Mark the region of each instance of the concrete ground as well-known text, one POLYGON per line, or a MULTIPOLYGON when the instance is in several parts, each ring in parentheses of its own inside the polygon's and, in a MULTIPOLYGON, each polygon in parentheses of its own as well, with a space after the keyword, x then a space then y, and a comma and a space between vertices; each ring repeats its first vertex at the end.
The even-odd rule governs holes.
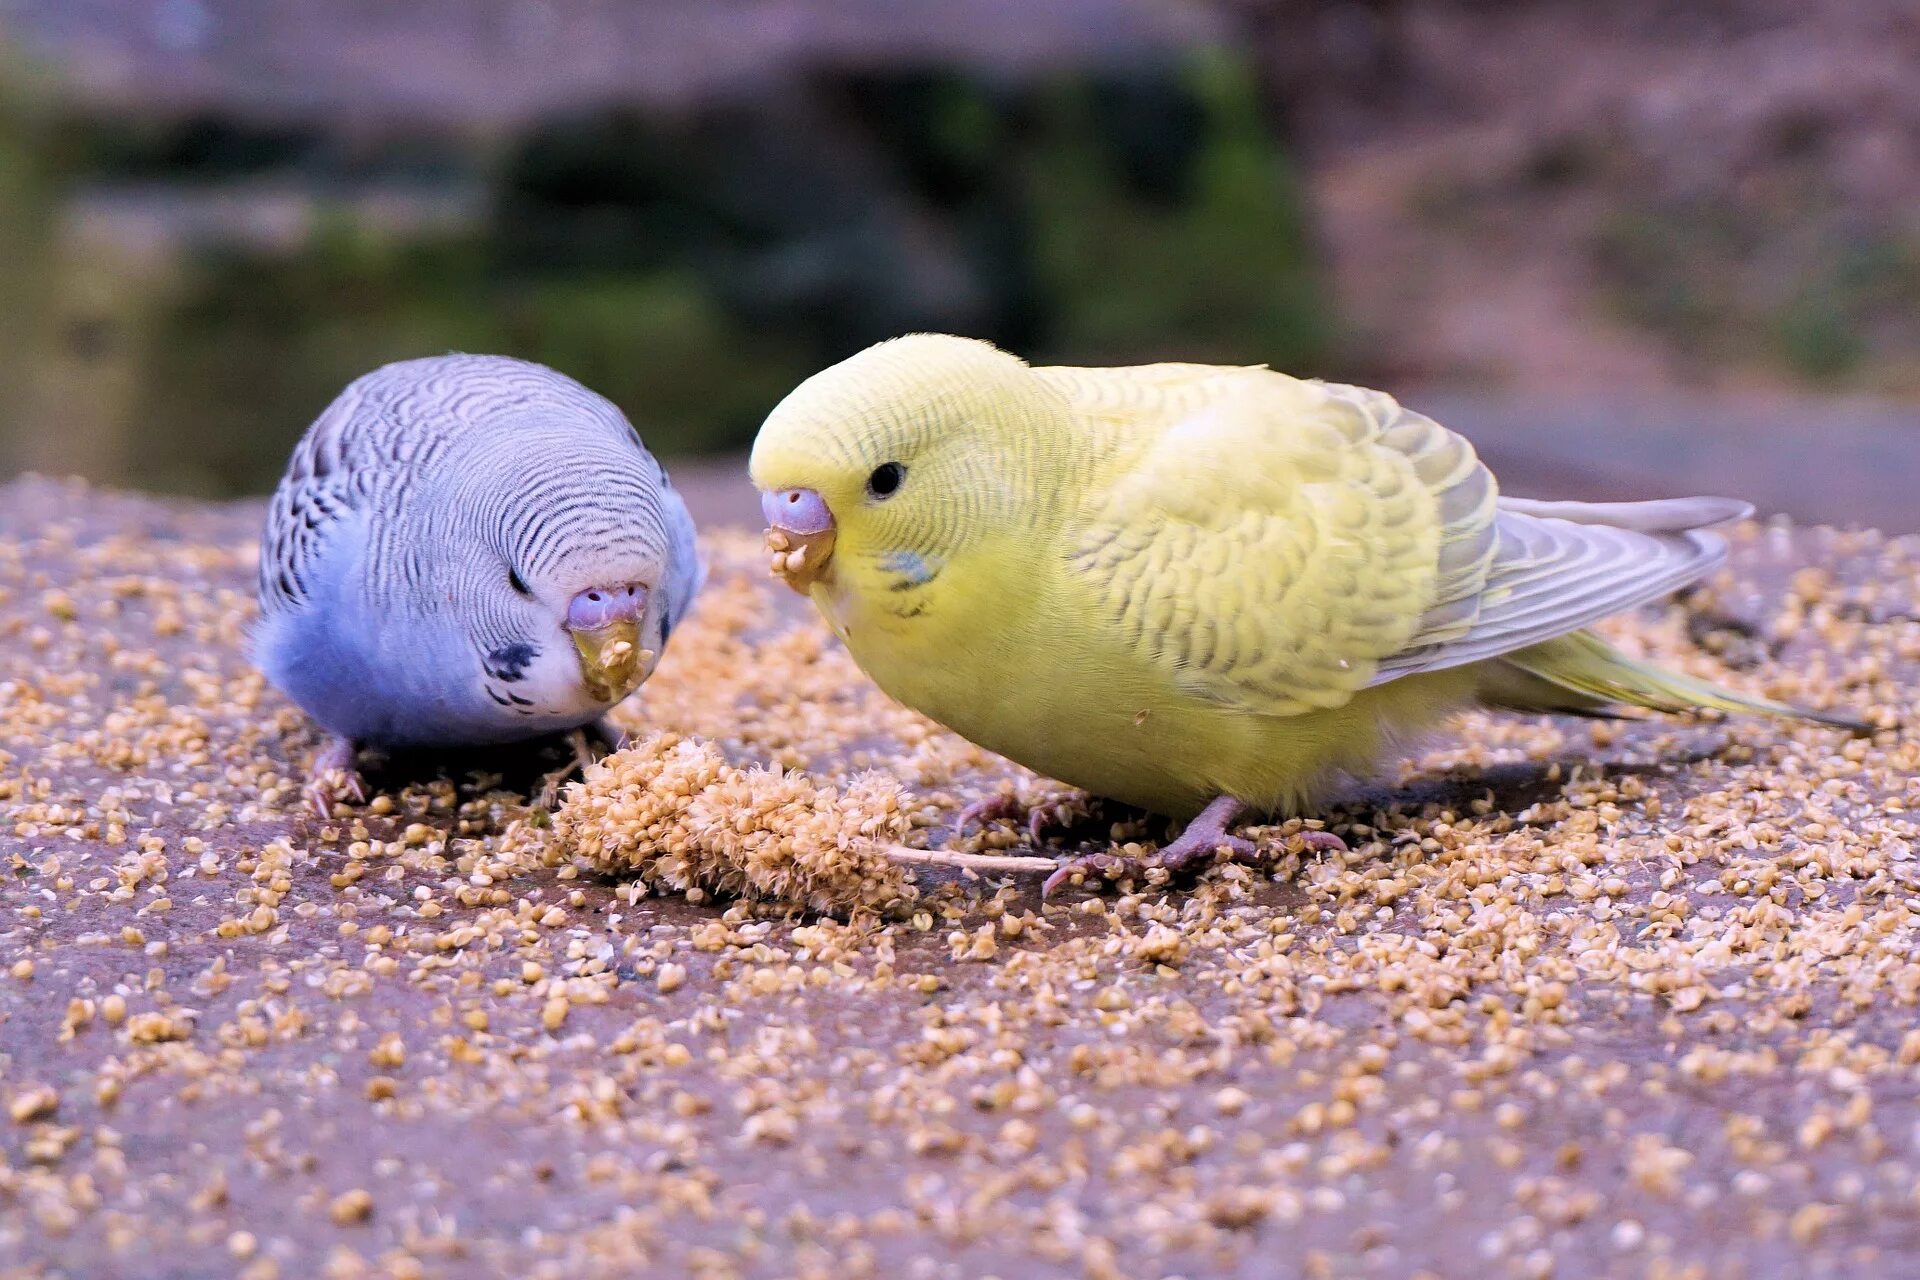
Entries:
MULTIPOLYGON (((1920 1269, 1920 890, 1914 845, 1920 794, 1920 541, 1746 527, 1730 573, 1706 591, 1609 628, 1618 641, 1746 689, 1871 715, 1875 736, 1760 722, 1594 724, 1476 715, 1324 814, 1351 853, 1305 853, 1282 826, 1255 833, 1277 858, 1272 876, 1223 867, 1195 882, 1038 899, 1033 881, 929 877, 892 918, 793 918, 770 906, 662 896, 578 863, 524 803, 541 751, 392 762, 369 805, 319 822, 296 794, 315 733, 244 661, 257 507, 190 507, 25 480, 0 490, 0 1276, 220 1276, 1905 1276, 1920 1269)), ((713 740, 736 762, 777 761, 839 789, 873 763, 907 789, 920 840, 951 847, 954 806, 1009 781, 1036 799, 1057 794, 884 700, 759 567, 750 539, 717 535, 711 589, 625 722, 713 740)), ((1051 852, 1158 835, 1120 814, 1055 835, 1051 852)), ((968 847, 1025 843, 1004 827, 968 847)))

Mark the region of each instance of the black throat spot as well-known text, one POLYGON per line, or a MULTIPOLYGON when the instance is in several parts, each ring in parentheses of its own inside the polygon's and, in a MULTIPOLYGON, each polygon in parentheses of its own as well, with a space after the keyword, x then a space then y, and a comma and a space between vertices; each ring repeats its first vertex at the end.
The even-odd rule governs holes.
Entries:
POLYGON ((540 652, 536 645, 526 641, 516 641, 498 646, 486 654, 484 666, 488 674, 497 679, 509 683, 516 682, 524 678, 526 670, 540 652))

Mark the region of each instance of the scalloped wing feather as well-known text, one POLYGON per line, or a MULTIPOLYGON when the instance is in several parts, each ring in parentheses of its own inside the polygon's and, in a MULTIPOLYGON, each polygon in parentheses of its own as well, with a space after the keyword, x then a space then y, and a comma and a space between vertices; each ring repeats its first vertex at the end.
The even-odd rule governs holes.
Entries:
POLYGON ((1341 705, 1373 680, 1381 662, 1411 646, 1461 629, 1461 602, 1473 598, 1492 549, 1493 483, 1466 442, 1375 392, 1301 381, 1258 370, 1205 370, 1186 380, 1158 365, 1151 380, 1132 370, 1122 393, 1105 386, 1096 406, 1130 398, 1136 421, 1167 422, 1169 399, 1186 413, 1148 436, 1129 467, 1101 493, 1068 563, 1128 646, 1185 693, 1263 714, 1292 714, 1341 705))

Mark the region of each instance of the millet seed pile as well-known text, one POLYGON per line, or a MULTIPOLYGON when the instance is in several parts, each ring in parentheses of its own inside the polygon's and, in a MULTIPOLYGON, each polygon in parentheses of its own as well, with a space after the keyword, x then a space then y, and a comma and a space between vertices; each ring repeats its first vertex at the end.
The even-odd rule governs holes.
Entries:
POLYGON ((658 732, 588 768, 584 780, 573 784, 554 824, 562 846, 602 872, 631 875, 637 883, 686 892, 696 902, 714 895, 760 899, 818 912, 900 915, 918 896, 906 873, 877 851, 909 833, 910 821, 900 783, 882 772, 866 772, 841 789, 818 786, 803 773, 778 766, 733 767, 713 743, 658 732))
POLYGON ((1274 873, 1222 867, 1194 883, 1038 903, 1035 879, 916 873, 868 860, 870 842, 990 851, 1023 844, 1010 823, 963 841, 949 829, 958 805, 1001 788, 1085 814, 1060 850, 1158 838, 1160 830, 1011 768, 885 700, 762 565, 751 534, 710 536, 713 583, 645 689, 619 713, 645 746, 598 769, 551 824, 525 801, 560 748, 397 761, 374 775, 375 799, 323 823, 303 814, 297 789, 317 735, 244 662, 258 509, 172 506, 29 480, 0 490, 0 1275, 507 1276, 1901 1276, 1920 1268, 1920 744, 1920 542, 1755 526, 1739 531, 1732 570, 1690 599, 1610 624, 1609 635, 1663 661, 1775 696, 1869 712, 1886 730, 1869 739, 1759 721, 1603 723, 1475 715, 1320 816, 1353 851, 1301 856, 1273 826, 1274 873), (795 896, 840 910, 795 914, 795 896))

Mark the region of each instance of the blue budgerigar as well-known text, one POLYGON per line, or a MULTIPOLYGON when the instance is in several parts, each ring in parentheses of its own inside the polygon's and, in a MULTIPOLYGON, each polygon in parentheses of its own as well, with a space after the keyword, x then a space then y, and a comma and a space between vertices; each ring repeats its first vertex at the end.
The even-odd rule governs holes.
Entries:
POLYGON ((691 517, 663 470, 613 403, 548 367, 500 356, 450 355, 391 364, 357 379, 322 413, 297 446, 270 507, 261 555, 255 659, 268 677, 331 736, 314 763, 308 799, 325 815, 339 795, 365 799, 356 765, 360 748, 448 746, 505 742, 589 726, 646 680, 702 581, 691 517))

